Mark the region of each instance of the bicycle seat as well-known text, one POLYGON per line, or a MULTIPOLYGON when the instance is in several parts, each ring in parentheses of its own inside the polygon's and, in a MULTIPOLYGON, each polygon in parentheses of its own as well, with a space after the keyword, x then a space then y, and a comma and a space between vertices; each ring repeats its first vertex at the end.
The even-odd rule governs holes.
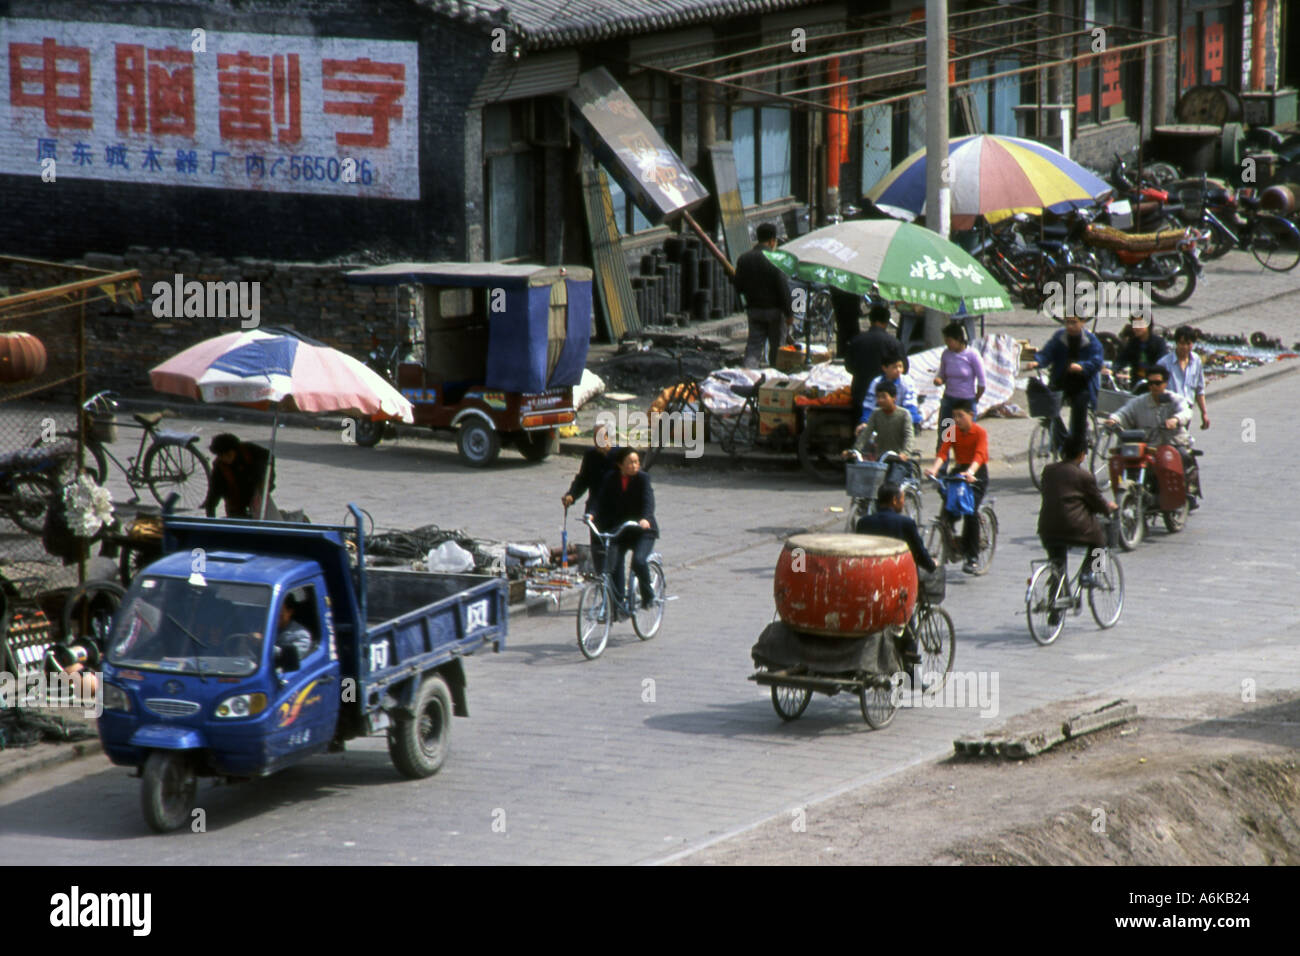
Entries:
POLYGON ((164 412, 154 412, 145 414, 135 413, 133 415, 134 420, 143 427, 150 428, 157 426, 164 416, 164 412))

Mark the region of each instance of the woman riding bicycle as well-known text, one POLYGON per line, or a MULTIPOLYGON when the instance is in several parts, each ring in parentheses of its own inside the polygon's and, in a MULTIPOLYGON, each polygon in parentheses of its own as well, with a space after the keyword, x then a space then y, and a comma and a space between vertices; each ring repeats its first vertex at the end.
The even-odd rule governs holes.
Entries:
POLYGON ((606 476, 596 497, 594 517, 597 526, 603 530, 613 529, 628 521, 636 521, 640 528, 626 530, 612 541, 607 559, 613 562, 609 567, 614 595, 620 605, 624 599, 624 562, 627 551, 632 551, 632 567, 637 579, 643 606, 650 606, 655 601, 648 560, 659 532, 654 513, 654 497, 649 475, 640 471, 640 455, 631 447, 620 447, 613 452, 613 460, 617 470, 606 476))

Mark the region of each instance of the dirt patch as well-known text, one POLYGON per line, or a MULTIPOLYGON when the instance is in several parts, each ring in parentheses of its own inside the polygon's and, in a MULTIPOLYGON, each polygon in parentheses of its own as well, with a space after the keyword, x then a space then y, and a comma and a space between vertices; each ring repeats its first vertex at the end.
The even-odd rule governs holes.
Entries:
MULTIPOLYGON (((1136 722, 1072 740, 1032 759, 1019 761, 954 757, 908 771, 882 783, 807 808, 802 832, 789 814, 682 860, 689 864, 1118 864, 1300 864, 1300 695, 1288 691, 1244 706, 1239 699, 1133 698, 1141 715, 1136 722)), ((1097 698, 1070 703, 1075 712, 1095 705, 1097 698)), ((1063 708, 1056 705, 1037 714, 1047 722, 1063 708)), ((1015 718, 1017 728, 1032 725, 1035 713, 1015 718)))

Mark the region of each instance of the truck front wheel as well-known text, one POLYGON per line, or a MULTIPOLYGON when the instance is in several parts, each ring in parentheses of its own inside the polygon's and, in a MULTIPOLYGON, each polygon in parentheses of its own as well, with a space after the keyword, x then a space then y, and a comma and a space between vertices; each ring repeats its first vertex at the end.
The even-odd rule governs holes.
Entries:
POLYGON ((146 759, 142 779, 141 799, 143 813, 149 827, 160 834, 181 828, 189 821, 196 802, 197 780, 192 763, 187 754, 168 751, 155 751, 146 759))
POLYGON ((490 465, 496 458, 500 450, 501 442, 500 435, 488 423, 478 418, 470 418, 460 426, 458 436, 458 448, 461 459, 467 464, 473 467, 484 467, 490 465))
POLYGON ((441 676, 434 674, 425 679, 418 691, 413 705, 414 717, 398 717, 389 733, 388 740, 390 756, 399 772, 411 779, 428 778, 440 769, 448 753, 452 714, 451 696, 447 685, 441 676))

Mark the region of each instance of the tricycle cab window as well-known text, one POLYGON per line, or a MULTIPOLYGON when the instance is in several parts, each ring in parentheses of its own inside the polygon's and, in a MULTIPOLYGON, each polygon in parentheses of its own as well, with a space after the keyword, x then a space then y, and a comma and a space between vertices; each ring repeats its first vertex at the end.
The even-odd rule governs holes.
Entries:
POLYGON ((147 670, 220 676, 248 676, 258 671, 268 630, 271 588, 260 585, 214 582, 195 583, 192 579, 157 576, 140 577, 131 588, 116 619, 109 647, 108 661, 116 666, 147 670))
POLYGON ((462 393, 471 385, 483 383, 486 377, 489 342, 489 289, 426 287, 424 304, 425 332, 424 346, 425 366, 410 365, 401 367, 399 387, 422 388, 427 381, 447 383, 448 392, 444 401, 456 401, 461 396, 450 394, 451 389, 457 389, 462 393))

